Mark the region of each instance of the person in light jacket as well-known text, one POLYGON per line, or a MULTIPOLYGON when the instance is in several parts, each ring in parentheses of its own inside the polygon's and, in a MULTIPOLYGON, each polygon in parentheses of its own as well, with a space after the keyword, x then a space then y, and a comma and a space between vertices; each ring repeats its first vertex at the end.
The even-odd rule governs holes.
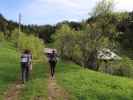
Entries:
POLYGON ((29 80, 29 72, 31 64, 32 58, 32 56, 30 50, 24 50, 24 51, 21 56, 21 75, 23 83, 24 83, 24 82, 29 80))

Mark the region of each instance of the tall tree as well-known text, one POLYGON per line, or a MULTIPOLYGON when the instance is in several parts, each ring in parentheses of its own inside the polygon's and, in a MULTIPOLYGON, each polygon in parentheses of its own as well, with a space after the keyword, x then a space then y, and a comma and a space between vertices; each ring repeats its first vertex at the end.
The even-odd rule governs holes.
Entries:
POLYGON ((57 29, 56 34, 54 36, 55 44, 57 48, 58 46, 57 50, 58 49, 62 58, 67 58, 71 56, 73 52, 71 47, 73 47, 74 41, 74 37, 73 39, 74 35, 74 31, 66 24, 65 24, 60 27, 62 28, 57 29))

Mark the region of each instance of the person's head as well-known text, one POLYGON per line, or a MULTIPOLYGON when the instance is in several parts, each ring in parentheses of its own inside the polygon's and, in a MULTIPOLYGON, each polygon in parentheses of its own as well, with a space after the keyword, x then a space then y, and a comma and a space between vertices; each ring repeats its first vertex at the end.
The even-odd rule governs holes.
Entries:
POLYGON ((24 54, 30 54, 32 52, 30 50, 26 49, 24 50, 24 54))
POLYGON ((55 54, 55 50, 52 50, 52 53, 55 54))

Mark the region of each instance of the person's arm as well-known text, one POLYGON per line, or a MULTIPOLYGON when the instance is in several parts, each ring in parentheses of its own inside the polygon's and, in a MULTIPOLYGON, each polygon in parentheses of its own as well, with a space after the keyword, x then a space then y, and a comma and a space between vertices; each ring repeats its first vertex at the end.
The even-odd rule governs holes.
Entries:
POLYGON ((27 54, 27 61, 29 65, 30 63, 30 56, 31 55, 27 54))
POLYGON ((58 59, 58 55, 56 53, 55 56, 55 60, 57 64, 58 59))
POLYGON ((32 59, 32 53, 31 55, 31 61, 32 59))
POLYGON ((52 60, 51 59, 51 54, 48 54, 48 61, 52 60))
POLYGON ((32 54, 29 55, 30 60, 29 65, 30 63, 29 68, 31 71, 32 69, 32 54))
POLYGON ((30 64, 32 64, 32 54, 30 54, 30 64))

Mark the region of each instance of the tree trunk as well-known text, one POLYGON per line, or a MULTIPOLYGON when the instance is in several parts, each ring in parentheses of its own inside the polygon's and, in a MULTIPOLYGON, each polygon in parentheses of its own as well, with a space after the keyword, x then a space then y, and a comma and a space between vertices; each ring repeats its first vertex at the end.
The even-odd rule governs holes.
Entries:
POLYGON ((97 51, 96 50, 94 51, 89 55, 88 56, 85 60, 84 58, 84 67, 87 68, 94 70, 97 70, 97 51))

